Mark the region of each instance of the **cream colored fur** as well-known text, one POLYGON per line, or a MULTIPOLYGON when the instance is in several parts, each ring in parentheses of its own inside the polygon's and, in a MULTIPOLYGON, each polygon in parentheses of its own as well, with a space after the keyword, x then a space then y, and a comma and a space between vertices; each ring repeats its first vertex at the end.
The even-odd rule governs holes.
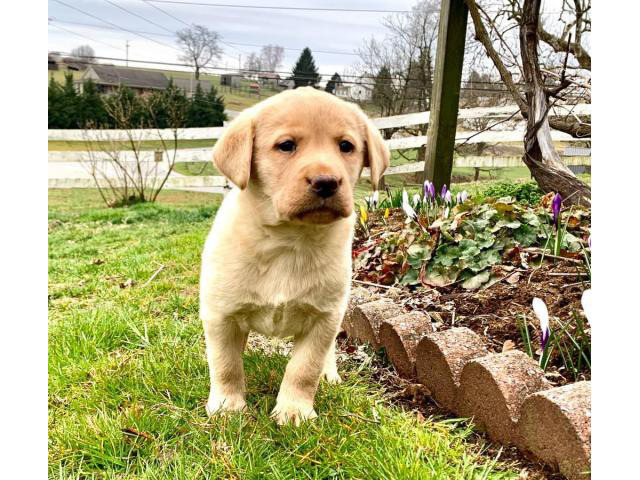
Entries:
POLYGON ((203 251, 200 294, 200 314, 204 325, 211 384, 207 409, 210 415, 220 410, 240 410, 245 408, 245 384, 242 355, 249 330, 272 336, 294 336, 294 348, 281 385, 273 415, 278 423, 302 421, 316 416, 313 401, 321 375, 331 382, 340 382, 335 361, 335 339, 348 302, 351 272, 351 245, 354 227, 353 188, 364 165, 371 165, 375 185, 389 162, 389 153, 378 132, 358 109, 328 94, 305 88, 280 94, 245 112, 236 120, 216 146, 214 156, 215 165, 238 185, 227 196, 217 214, 203 251), (309 176, 329 173, 341 179, 339 192, 328 201, 319 200, 309 193, 309 176), (299 146, 295 153, 285 155, 273 145, 291 136, 299 146), (341 138, 348 138, 355 146, 354 152, 345 155, 337 146, 341 138))

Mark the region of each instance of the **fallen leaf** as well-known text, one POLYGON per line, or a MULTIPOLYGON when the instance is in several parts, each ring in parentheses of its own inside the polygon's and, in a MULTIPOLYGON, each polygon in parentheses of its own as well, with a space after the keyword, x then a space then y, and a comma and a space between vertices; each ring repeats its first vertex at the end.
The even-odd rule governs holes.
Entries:
POLYGON ((520 272, 516 272, 511 275, 509 275, 506 279, 507 282, 512 285, 516 284, 520 279, 521 278, 521 274, 520 272))
POLYGON ((515 344, 512 340, 506 340, 503 345, 502 348, 502 352, 506 352, 508 351, 515 350, 516 345, 515 344))

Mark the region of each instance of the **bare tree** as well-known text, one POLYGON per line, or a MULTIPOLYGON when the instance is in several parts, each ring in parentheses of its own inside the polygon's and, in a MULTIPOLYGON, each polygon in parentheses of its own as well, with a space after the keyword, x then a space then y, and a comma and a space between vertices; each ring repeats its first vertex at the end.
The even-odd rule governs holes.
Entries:
POLYGON ((125 89, 121 89, 105 105, 106 110, 118 129, 114 133, 108 130, 94 129, 90 126, 82 132, 87 155, 82 164, 92 178, 104 202, 109 206, 122 206, 140 202, 154 202, 174 169, 177 155, 179 130, 184 124, 186 111, 181 92, 175 88, 164 92, 162 100, 164 112, 171 128, 164 130, 154 127, 159 124, 151 97, 137 99, 125 89), (161 147, 153 151, 143 149, 143 141, 147 140, 151 129, 156 131, 152 139, 159 139, 161 147), (141 109, 147 110, 148 122, 139 114, 141 109))
POLYGON ((257 53, 252 52, 245 58, 244 67, 245 71, 250 74, 258 72, 262 69, 262 61, 261 57, 256 54, 257 53))
POLYGON ((95 52, 93 48, 89 45, 81 45, 76 47, 71 50, 70 55, 73 59, 76 59, 81 62, 88 63, 95 63, 95 52))
POLYGON ((218 33, 204 26, 198 25, 191 25, 193 26, 177 31, 177 41, 183 52, 179 57, 179 60, 192 65, 195 71, 195 78, 199 79, 201 69, 206 67, 211 64, 214 60, 220 59, 222 53, 222 49, 219 45, 221 37, 218 33))
MULTIPOLYGON (((559 192, 571 203, 590 203, 590 188, 576 177, 562 162, 551 140, 551 128, 568 133, 577 138, 590 136, 591 126, 585 119, 571 113, 572 105, 581 101, 590 101, 590 79, 584 75, 584 66, 590 66, 590 62, 578 60, 574 53, 585 54, 572 46, 570 29, 578 23, 567 19, 572 9, 568 7, 570 0, 563 0, 563 11, 560 15, 566 23, 558 38, 564 40, 566 48, 564 53, 557 51, 553 46, 540 43, 542 26, 540 11, 540 0, 507 0, 496 9, 484 8, 475 0, 465 0, 474 26, 475 38, 483 47, 521 113, 527 121, 527 131, 525 137, 525 153, 523 159, 542 190, 559 192), (569 114, 563 117, 549 117, 549 110, 560 102, 569 114), (517 32, 516 43, 512 41, 517 32)), ((580 4, 578 13, 582 18, 579 23, 583 26, 588 20, 589 0, 583 3, 576 0, 574 5, 580 4)))
POLYGON ((383 23, 387 30, 387 36, 381 41, 372 38, 356 51, 361 59, 357 68, 362 75, 375 79, 378 86, 376 90, 376 100, 382 115, 393 115, 407 112, 428 110, 430 105, 430 94, 433 70, 433 51, 437 34, 439 1, 435 0, 423 0, 413 7, 412 12, 392 15, 384 19, 383 23))
MULTIPOLYGON (((554 88, 546 86, 541 73, 538 55, 539 24, 541 0, 524 0, 520 33, 521 52, 525 82, 527 86, 526 97, 528 109, 524 162, 543 191, 548 192, 552 191, 559 192, 571 204, 590 204, 590 188, 576 177, 562 162, 552 142, 548 114, 550 106, 548 101, 552 95, 557 95, 566 85, 563 72, 559 85, 554 88)), ((570 39, 569 35, 567 55, 569 51, 570 39)))
POLYGON ((270 45, 263 46, 260 53, 260 63, 261 69, 271 72, 275 72, 282 64, 284 57, 284 47, 277 45, 270 45))

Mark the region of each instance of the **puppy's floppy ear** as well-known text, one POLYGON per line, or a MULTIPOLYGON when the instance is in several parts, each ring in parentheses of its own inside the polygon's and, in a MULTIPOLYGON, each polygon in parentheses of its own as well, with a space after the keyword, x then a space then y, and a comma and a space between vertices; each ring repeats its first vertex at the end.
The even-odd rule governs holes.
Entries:
POLYGON ((253 151, 254 131, 253 115, 245 114, 235 119, 217 142, 213 151, 213 160, 214 164, 230 181, 241 189, 245 189, 248 183, 250 175, 253 151))
POLYGON ((371 177, 371 184, 374 191, 378 190, 378 184, 383 175, 384 171, 390 166, 390 152, 380 132, 370 119, 363 114, 365 118, 365 135, 366 147, 364 165, 370 167, 371 177))

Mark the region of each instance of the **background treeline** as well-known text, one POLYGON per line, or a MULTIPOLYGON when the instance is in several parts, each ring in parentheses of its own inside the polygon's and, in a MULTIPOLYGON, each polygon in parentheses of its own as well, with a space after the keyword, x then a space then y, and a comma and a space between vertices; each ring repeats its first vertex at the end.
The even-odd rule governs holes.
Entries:
POLYGON ((64 84, 61 85, 51 78, 48 89, 48 129, 116 128, 122 128, 122 105, 127 104, 127 126, 131 128, 181 128, 222 126, 226 116, 222 97, 218 95, 214 86, 206 94, 198 84, 192 98, 187 98, 183 90, 174 85, 171 80, 167 89, 144 95, 137 95, 128 87, 121 87, 116 94, 107 96, 100 95, 94 82, 90 80, 84 82, 81 94, 77 92, 71 75, 66 75, 64 84))

